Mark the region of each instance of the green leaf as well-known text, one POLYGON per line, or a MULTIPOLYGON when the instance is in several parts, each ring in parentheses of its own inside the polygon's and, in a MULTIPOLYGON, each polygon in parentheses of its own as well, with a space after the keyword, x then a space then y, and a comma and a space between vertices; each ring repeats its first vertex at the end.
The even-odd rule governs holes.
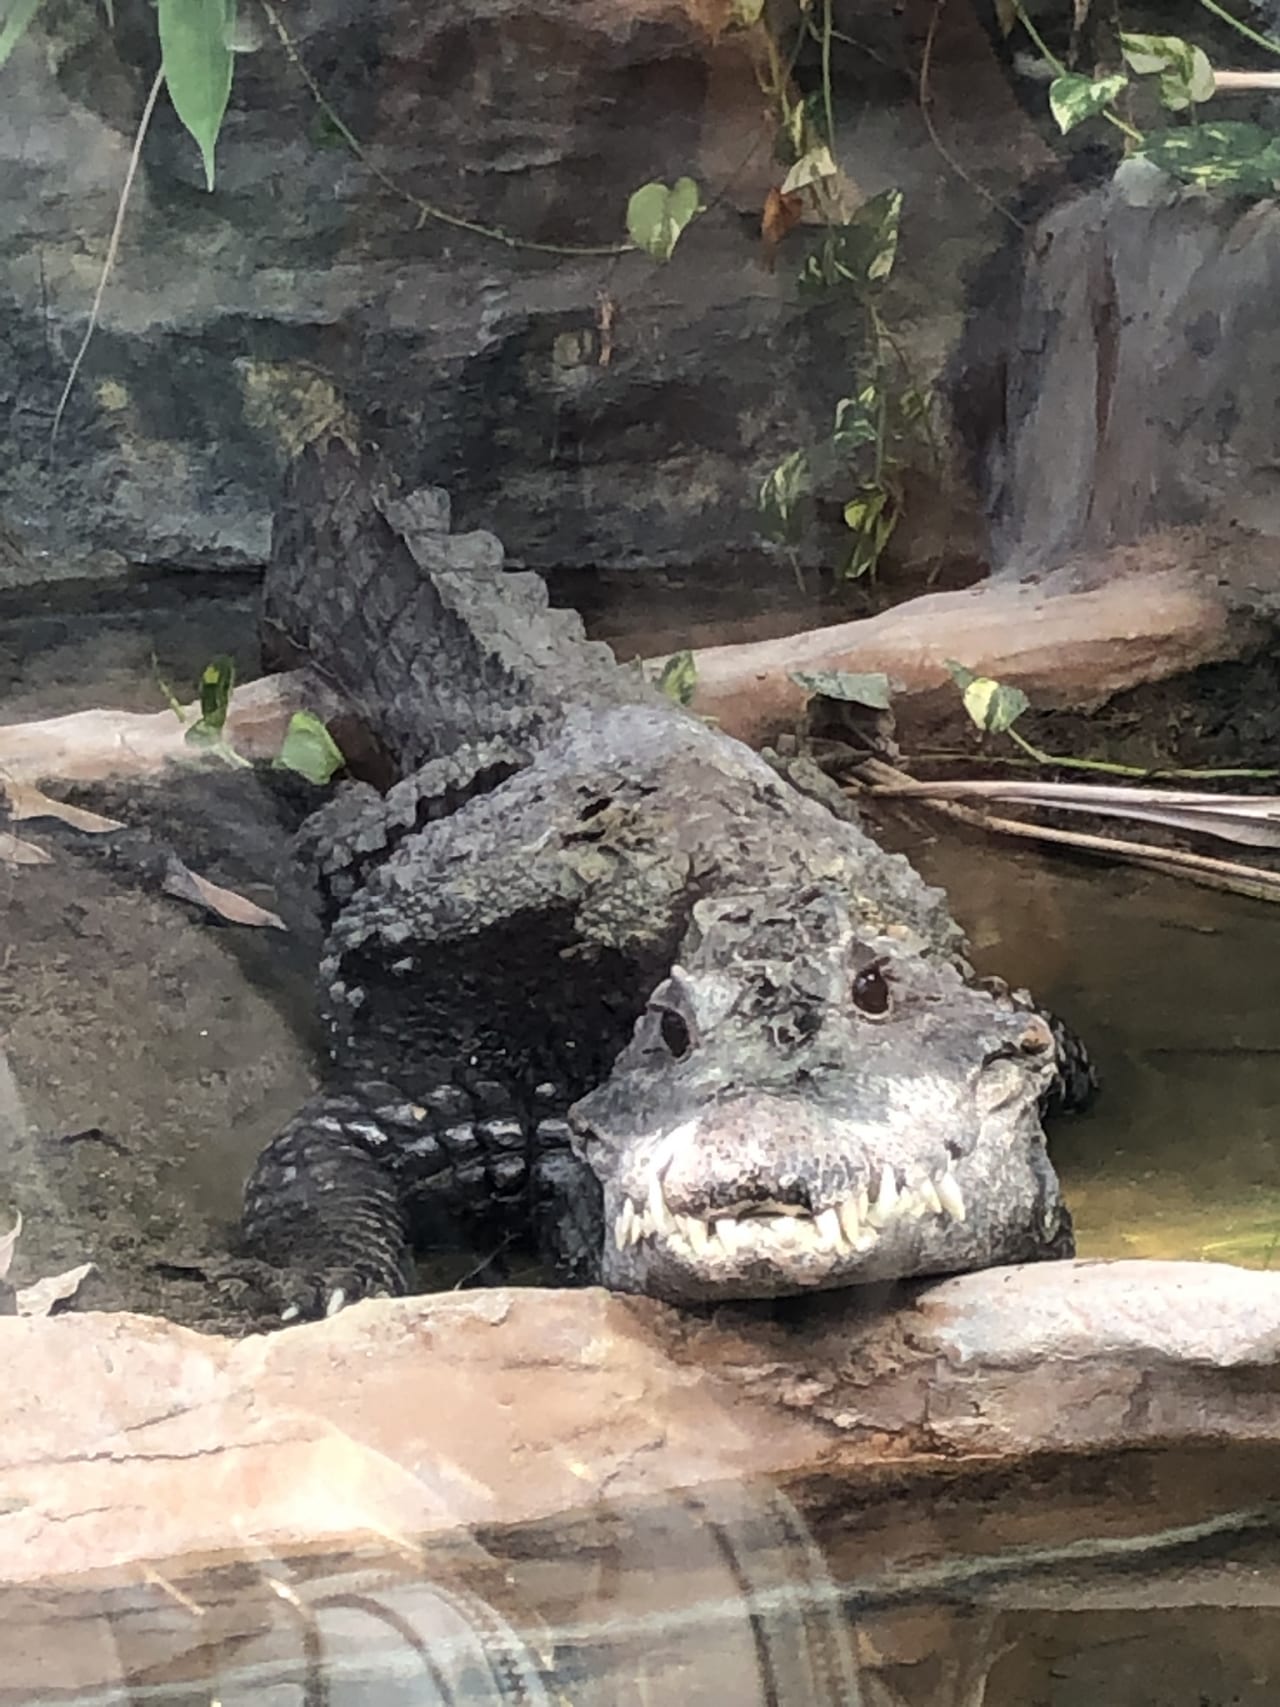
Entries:
POLYGON ((837 450, 847 453, 876 442, 878 437, 878 399, 874 399, 869 409, 864 393, 854 398, 843 398, 837 401, 832 443, 837 450))
POLYGON ((171 101, 178 116, 201 150, 208 190, 214 186, 214 150, 231 88, 234 58, 228 43, 234 28, 235 0, 158 0, 158 25, 162 54, 162 68, 171 101))
POLYGON ((1000 733, 1006 732, 1029 707, 1027 696, 1020 689, 1002 684, 991 678, 977 676, 971 678, 963 691, 963 705, 974 724, 982 731, 1000 733))
MULTIPOLYGON (((1212 66, 1206 54, 1196 46, 1193 50, 1191 75, 1186 81, 1186 89, 1188 100, 1185 104, 1202 104, 1212 98, 1216 91, 1216 82, 1212 66)), ((1163 95, 1166 105, 1171 105, 1167 95, 1163 95)))
POLYGON ((945 667, 962 692, 968 688, 970 684, 977 680, 977 673, 955 660, 948 658, 945 662, 945 667))
POLYGON ((781 187, 781 194, 789 195, 814 183, 836 175, 837 166, 826 143, 818 143, 806 152, 792 165, 781 187))
POLYGON ((865 672, 859 673, 837 671, 833 672, 793 672, 790 679, 814 696, 857 704, 876 710, 889 710, 891 701, 890 679, 883 672, 865 672))
MULTIPOLYGON (((788 108, 781 128, 783 133, 780 142, 784 141, 789 146, 791 159, 797 159, 804 154, 804 140, 809 118, 809 104, 807 100, 801 100, 788 108)), ((785 103, 785 92, 782 98, 785 103)))
POLYGON ((874 570, 897 524, 898 516, 896 505, 891 502, 891 494, 882 487, 868 487, 844 506, 843 516, 846 525, 855 535, 852 551, 842 571, 843 579, 855 579, 874 570))
POLYGON ((273 768, 290 770, 319 786, 327 784, 337 772, 345 768, 346 760, 321 718, 311 712, 298 711, 291 717, 279 754, 273 762, 273 768))
POLYGON ((1056 77, 1049 88, 1050 110, 1064 135, 1080 123, 1096 115, 1112 104, 1128 85, 1128 80, 1122 72, 1094 79, 1071 73, 1056 77))
POLYGON ((1120 38, 1124 57, 1138 75, 1158 74, 1160 99, 1169 110, 1179 111, 1211 99, 1216 87, 1212 66, 1203 50, 1179 37, 1122 33, 1120 38))
POLYGON ((0 0, 0 14, 4 19, 3 27, 0 27, 0 66, 4 65, 27 30, 42 0, 13 0, 7 5, 0 0))
POLYGON ((1181 66, 1189 72, 1192 52, 1190 44, 1180 37, 1124 32, 1119 37, 1124 59, 1137 75, 1148 75, 1181 66))
POLYGON ((766 529, 775 538, 786 540, 793 537, 795 513, 799 502, 812 490, 812 470, 808 454, 801 449, 787 455, 762 481, 757 496, 757 505, 766 529))
POLYGON ((682 177, 670 188, 657 180, 644 185, 630 196, 627 211, 627 229, 632 242, 662 262, 669 259, 682 232, 699 210, 700 191, 694 179, 682 177))
POLYGON ((883 490, 870 489, 844 505, 843 518, 847 527, 856 532, 862 531, 872 526, 883 512, 888 496, 883 490))
POLYGON ((697 675, 696 664, 692 651, 686 649, 676 653, 667 659, 656 679, 658 689, 682 707, 691 703, 696 686, 697 675))
POLYGON ((864 204, 845 229, 850 233, 867 239, 868 252, 865 264, 865 277, 869 283, 878 283, 888 278, 892 271, 896 258, 903 197, 901 190, 892 189, 881 193, 864 204))
POLYGON ((1251 195, 1269 196, 1280 182, 1280 139, 1252 123, 1226 121, 1217 123, 1203 123, 1190 128, 1168 130, 1149 137, 1139 153, 1161 169, 1184 182, 1251 195))
POLYGON ((207 664, 202 673, 199 689, 200 716, 187 732, 187 739, 198 744, 221 738, 235 681, 235 669, 233 660, 223 654, 207 664))
POLYGON ((891 274, 896 258, 903 198, 901 190, 892 189, 880 193, 864 204, 846 224, 829 230, 818 253, 809 256, 801 273, 801 284, 808 287, 830 287, 843 282, 865 292, 884 282, 891 274))
POLYGON ((764 0, 732 0, 730 11, 730 23, 737 27, 748 28, 759 22, 764 10, 764 0))

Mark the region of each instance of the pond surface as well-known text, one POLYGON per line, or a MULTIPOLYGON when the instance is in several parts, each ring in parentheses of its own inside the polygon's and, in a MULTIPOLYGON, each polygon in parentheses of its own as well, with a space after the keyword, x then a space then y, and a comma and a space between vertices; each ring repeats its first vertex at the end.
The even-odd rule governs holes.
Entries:
POLYGON ((904 843, 921 870, 947 888, 981 967, 1030 988, 1078 1027, 1098 1063, 1104 1093, 1086 1117, 1057 1124, 1050 1141, 1075 1218, 1081 1255, 1215 1259, 1267 1267, 1280 1249, 1280 960, 1275 951, 1280 912, 1273 904, 1239 898, 1154 874, 1026 854, 995 843, 974 842, 948 834, 932 844, 904 843))

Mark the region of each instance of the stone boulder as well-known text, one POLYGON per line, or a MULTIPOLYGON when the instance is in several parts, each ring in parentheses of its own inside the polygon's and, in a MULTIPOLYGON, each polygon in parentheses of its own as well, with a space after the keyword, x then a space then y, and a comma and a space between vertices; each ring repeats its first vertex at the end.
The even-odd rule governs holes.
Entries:
POLYGON ((1274 449, 1280 429, 1276 345, 1270 308, 1280 276, 1280 212, 1273 202, 1251 203, 1181 187, 1144 161, 1133 160, 1105 185, 1060 202, 1026 235, 1005 297, 994 297, 980 310, 975 335, 993 347, 1000 408, 980 435, 996 565, 1023 572, 1134 541, 1155 528, 1199 528, 1263 536, 1262 555, 1280 531, 1280 485, 1274 449))
POLYGON ((870 1299, 831 1293, 774 1310, 741 1306, 704 1317, 600 1291, 498 1290, 361 1304, 326 1322, 232 1343, 136 1315, 0 1319, 0 1352, 7 1375, 0 1401, 0 1580, 27 1581, 151 1559, 341 1544, 368 1533, 417 1535, 549 1519, 604 1498, 631 1504, 743 1477, 855 1479, 883 1463, 946 1463, 968 1455, 1013 1462, 1039 1453, 1112 1451, 1202 1441, 1280 1444, 1274 1389, 1280 1358, 1280 1276, 1216 1265, 1081 1261, 975 1274, 870 1299))

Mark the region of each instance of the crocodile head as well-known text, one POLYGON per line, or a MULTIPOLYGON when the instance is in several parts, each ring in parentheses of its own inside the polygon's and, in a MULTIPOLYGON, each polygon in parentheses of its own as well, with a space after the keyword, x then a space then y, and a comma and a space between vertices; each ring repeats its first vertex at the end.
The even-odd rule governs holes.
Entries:
POLYGON ((610 1287, 684 1301, 758 1297, 975 1268, 1069 1252, 1069 1226, 1040 1125, 1040 1107, 1057 1071, 1054 1033, 1042 1017, 1003 994, 966 982, 958 968, 923 956, 908 940, 862 935, 848 899, 836 890, 813 889, 801 894, 754 893, 699 904, 678 965, 657 988, 606 1081, 575 1104, 571 1117, 577 1148, 602 1183, 606 1229, 602 1279, 610 1287))

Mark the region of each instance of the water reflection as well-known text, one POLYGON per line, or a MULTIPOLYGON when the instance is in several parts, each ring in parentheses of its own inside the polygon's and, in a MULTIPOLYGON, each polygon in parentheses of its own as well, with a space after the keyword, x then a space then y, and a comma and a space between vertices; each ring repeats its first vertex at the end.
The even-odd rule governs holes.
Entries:
POLYGON ((147 1571, 141 1583, 6 1592, 0 1599, 0 1707, 57 1700, 85 1707, 260 1707, 453 1707, 465 1703, 571 1704, 575 1707, 712 1707, 1173 1707, 1272 1707, 1280 1681, 1279 1505, 1258 1502, 1256 1489, 1277 1486, 1275 1452, 1134 1453, 1107 1461, 1061 1460, 1009 1470, 868 1471, 865 1484, 720 1485, 640 1508, 600 1504, 554 1520, 324 1557, 246 1561, 200 1570, 147 1571))

